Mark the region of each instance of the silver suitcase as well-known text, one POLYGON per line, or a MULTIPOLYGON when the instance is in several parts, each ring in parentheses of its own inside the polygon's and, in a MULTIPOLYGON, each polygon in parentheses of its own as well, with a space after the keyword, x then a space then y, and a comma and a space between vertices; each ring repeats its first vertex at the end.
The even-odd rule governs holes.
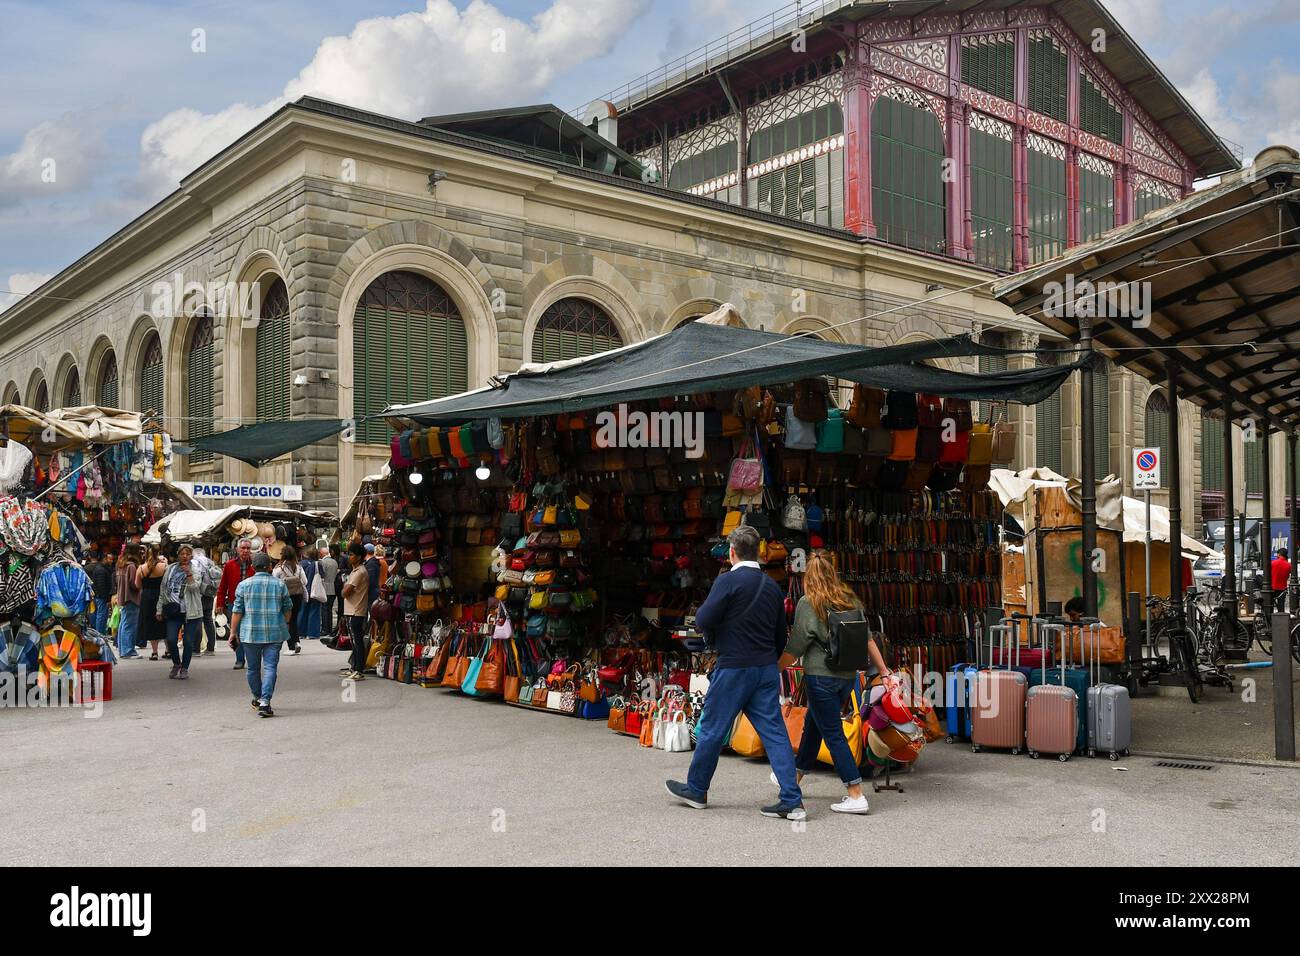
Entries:
MULTIPOLYGON (((1099 752, 1106 753, 1111 760, 1117 760, 1121 754, 1128 755, 1131 747, 1131 700, 1126 686, 1101 682, 1100 655, 1100 623, 1088 621, 1086 632, 1091 644, 1094 679, 1087 693, 1087 721, 1088 755, 1095 758, 1099 752)), ((1080 638, 1080 653, 1085 656, 1085 666, 1087 666, 1087 650, 1081 633, 1080 638)))

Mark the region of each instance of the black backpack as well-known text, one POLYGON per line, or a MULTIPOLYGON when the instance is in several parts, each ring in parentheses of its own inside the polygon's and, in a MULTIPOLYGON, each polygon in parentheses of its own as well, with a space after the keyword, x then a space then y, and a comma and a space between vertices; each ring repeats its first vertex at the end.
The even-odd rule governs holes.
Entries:
POLYGON ((827 666, 834 670, 870 671, 872 667, 869 651, 871 632, 861 609, 852 609, 844 611, 832 611, 828 618, 829 643, 825 645, 827 666))

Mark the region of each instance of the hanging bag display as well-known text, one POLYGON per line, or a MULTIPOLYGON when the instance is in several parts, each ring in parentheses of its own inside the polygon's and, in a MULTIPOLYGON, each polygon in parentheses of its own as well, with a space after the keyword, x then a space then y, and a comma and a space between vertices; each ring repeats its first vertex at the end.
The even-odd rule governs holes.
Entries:
POLYGON ((888 393, 885 407, 882 414, 882 426, 891 429, 912 429, 918 427, 917 395, 912 392, 890 390, 888 393))
POLYGON ((846 416, 847 421, 852 425, 859 428, 875 428, 881 426, 881 409, 885 400, 884 390, 873 388, 860 384, 855 384, 851 404, 846 416))
POLYGON ((1009 463, 1014 459, 1016 450, 1016 426, 1006 419, 1006 406, 1001 406, 1003 420, 995 422, 992 427, 992 436, 991 459, 992 463, 1009 463))
POLYGON ((817 443, 817 434, 815 423, 803 420, 797 416, 794 406, 790 405, 786 407, 784 444, 786 449, 808 451, 815 450, 817 443))
POLYGON ((763 470, 762 461, 752 439, 747 437, 739 450, 737 457, 732 460, 728 475, 727 492, 744 495, 754 495, 761 492, 763 484, 763 470))

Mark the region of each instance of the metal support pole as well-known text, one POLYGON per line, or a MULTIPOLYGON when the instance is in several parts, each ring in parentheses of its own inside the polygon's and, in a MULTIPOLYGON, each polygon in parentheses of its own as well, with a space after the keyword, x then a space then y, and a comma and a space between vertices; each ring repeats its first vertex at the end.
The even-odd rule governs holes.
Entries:
POLYGON ((1166 364, 1169 417, 1169 445, 1167 457, 1170 466, 1169 485, 1169 548, 1171 597, 1178 627, 1183 626, 1182 585, 1181 516, 1181 464, 1180 419, 1178 403, 1178 392, 1177 363, 1170 361, 1166 364))
POLYGON ((1261 434, 1261 452, 1263 499, 1262 517, 1259 531, 1262 574, 1261 598, 1266 623, 1271 622, 1273 606, 1273 598, 1271 568, 1272 542, 1271 529, 1271 432, 1267 423, 1261 423, 1259 427, 1261 434))
POLYGON ((1271 624, 1273 659, 1272 675, 1273 683, 1275 738, 1275 757, 1279 760, 1295 761, 1296 757, 1295 731, 1294 692, 1292 680, 1292 669, 1290 620, 1287 615, 1280 614, 1273 617, 1271 624))
POLYGON ((1079 317, 1081 359, 1087 362, 1080 370, 1080 404, 1082 432, 1081 465, 1082 557, 1083 570, 1082 589, 1085 617, 1098 617, 1098 598, 1093 560, 1097 544, 1095 466, 1095 420, 1093 399, 1094 375, 1092 364, 1093 355, 1091 317, 1079 317))
POLYGON ((1235 485, 1233 471, 1233 438, 1231 401, 1225 397, 1223 404, 1224 525, 1224 570, 1222 595, 1224 611, 1235 619, 1237 604, 1235 559, 1236 561, 1234 499, 1235 485))
MULTIPOLYGON (((1145 538, 1145 598, 1149 599, 1151 595, 1152 584, 1151 549, 1152 540, 1151 535, 1151 489, 1147 488, 1144 492, 1145 502, 1145 525, 1146 529, 1145 538)), ((1155 647, 1152 638, 1152 615, 1148 607, 1146 617, 1146 646, 1155 647)))
POLYGON ((1298 482, 1297 477, 1297 435, 1293 432, 1287 436, 1290 513, 1290 533, 1289 537, 1291 569, 1289 580, 1289 592, 1287 607, 1291 615, 1296 615, 1300 598, 1300 589, 1298 589, 1298 576, 1296 552, 1300 535, 1300 510, 1297 499, 1298 482))

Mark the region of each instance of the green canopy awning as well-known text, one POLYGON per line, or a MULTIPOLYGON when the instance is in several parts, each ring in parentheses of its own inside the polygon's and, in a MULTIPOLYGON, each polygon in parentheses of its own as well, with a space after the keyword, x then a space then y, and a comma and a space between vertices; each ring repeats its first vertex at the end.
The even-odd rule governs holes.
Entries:
POLYGON ((347 423, 340 419, 297 420, 273 421, 243 426, 223 432, 191 439, 189 443, 193 448, 233 458, 259 467, 284 454, 333 436, 343 431, 347 423))
POLYGON ((695 322, 643 342, 582 359, 526 368, 486 387, 445 398, 386 408, 384 416, 430 424, 497 417, 520 418, 602 407, 621 402, 787 382, 818 375, 829 375, 881 388, 914 391, 976 400, 1036 403, 1054 393, 1078 363, 985 374, 957 372, 925 364, 927 360, 1018 353, 979 344, 967 336, 870 348, 719 325, 695 322))

